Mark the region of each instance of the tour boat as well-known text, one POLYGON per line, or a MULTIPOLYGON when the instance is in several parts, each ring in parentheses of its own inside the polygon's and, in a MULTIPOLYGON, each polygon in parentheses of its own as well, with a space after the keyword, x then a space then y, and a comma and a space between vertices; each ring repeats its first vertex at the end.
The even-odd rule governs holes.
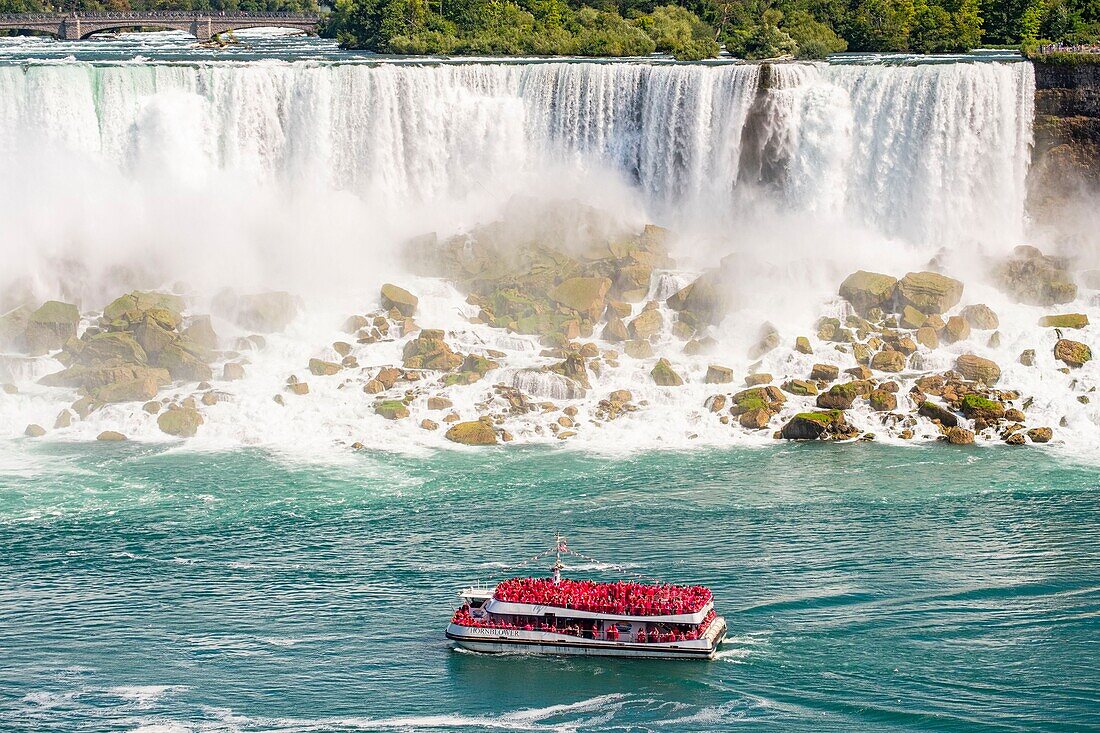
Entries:
POLYGON ((651 658, 712 658, 726 633, 726 621, 715 613, 712 592, 704 586, 686 586, 628 581, 606 582, 563 579, 561 554, 571 554, 592 560, 569 549, 560 538, 555 548, 532 559, 551 553, 557 555, 549 578, 513 577, 491 587, 469 587, 459 592, 462 603, 447 626, 446 636, 460 647, 477 652, 646 657, 651 658))

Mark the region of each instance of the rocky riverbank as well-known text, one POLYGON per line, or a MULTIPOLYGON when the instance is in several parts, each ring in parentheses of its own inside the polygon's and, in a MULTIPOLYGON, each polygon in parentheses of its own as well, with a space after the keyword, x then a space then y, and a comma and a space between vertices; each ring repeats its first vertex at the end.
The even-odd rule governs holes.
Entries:
POLYGON ((265 426, 327 416, 333 443, 359 449, 401 448, 406 441, 483 446, 497 443, 635 441, 640 446, 783 440, 874 440, 1023 445, 1100 432, 1094 399, 1100 376, 1094 356, 1100 273, 1026 246, 984 264, 980 283, 957 278, 937 260, 914 272, 853 271, 821 305, 819 318, 797 331, 746 319, 746 305, 761 309, 760 294, 744 287, 752 262, 736 256, 694 275, 676 269, 674 233, 652 224, 633 232, 600 230, 596 211, 573 206, 571 220, 593 218, 580 239, 549 227, 520 236, 506 219, 447 239, 430 235, 409 241, 404 253, 416 275, 381 287, 367 308, 341 316, 340 322, 303 331, 303 303, 290 293, 128 292, 95 311, 56 301, 20 305, 0 317, 1 407, 10 421, 54 403, 55 415, 12 426, 8 433, 48 439, 166 439, 224 435, 233 422, 247 421, 248 442, 264 443, 265 426), (969 293, 996 293, 1012 320, 969 293), (759 329, 748 341, 727 338, 732 331, 759 329))

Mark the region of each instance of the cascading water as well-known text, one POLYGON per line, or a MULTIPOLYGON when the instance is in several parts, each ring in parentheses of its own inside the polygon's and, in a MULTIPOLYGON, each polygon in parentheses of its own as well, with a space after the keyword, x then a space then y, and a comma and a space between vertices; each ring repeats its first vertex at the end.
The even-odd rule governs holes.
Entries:
MULTIPOLYGON (((785 335, 807 331, 844 274, 863 267, 901 274, 945 253, 972 267, 981 254, 1003 252, 1023 241, 1024 195, 1031 132, 1033 73, 1028 63, 975 63, 882 67, 558 63, 400 65, 268 63, 55 63, 0 66, 0 189, 2 286, 48 298, 63 295, 95 310, 125 287, 185 284, 206 297, 227 284, 245 290, 282 287, 305 295, 311 313, 257 357, 245 384, 237 386, 239 418, 211 419, 202 433, 209 438, 264 443, 280 422, 290 444, 305 434, 356 439, 373 417, 368 396, 350 404, 348 394, 313 386, 314 408, 271 406, 271 392, 336 336, 334 325, 375 299, 379 282, 400 274, 399 243, 424 231, 457 232, 496 217, 517 194, 531 200, 575 197, 634 227, 653 220, 680 232, 680 260, 704 268, 730 252, 749 256, 728 287, 742 293, 791 294, 748 299, 717 333, 720 356, 677 357, 690 384, 675 393, 653 388, 647 368, 594 375, 593 394, 627 386, 668 417, 658 444, 673 445, 698 436, 728 441, 728 427, 701 427, 697 410, 709 390, 702 383, 708 357, 746 371, 745 353, 761 322, 769 320, 785 335)), ((516 385, 561 400, 555 379, 522 369, 541 365, 536 344, 466 322, 473 313, 453 288, 407 279, 422 295, 421 322, 464 331, 454 338, 504 351, 516 385)), ((647 444, 646 426, 623 419, 602 432, 607 444, 647 444)), ((50 404, 30 400, 5 415, 16 432, 50 404)), ((814 357, 763 364, 779 373, 807 372, 814 357)), ((400 361, 399 351, 383 348, 359 357, 364 366, 400 361)), ((679 353, 682 347, 667 332, 655 340, 659 353, 679 353)), ((658 274, 654 284, 662 296, 686 276, 658 274)), ((1005 359, 1026 337, 1005 326, 1005 359)), ((1051 416, 1087 410, 1051 397, 1051 416)), ((104 425, 132 408, 113 406, 103 410, 104 425)), ((454 394, 456 406, 476 410, 475 396, 454 394)), ((971 290, 994 301, 978 282, 971 290)))

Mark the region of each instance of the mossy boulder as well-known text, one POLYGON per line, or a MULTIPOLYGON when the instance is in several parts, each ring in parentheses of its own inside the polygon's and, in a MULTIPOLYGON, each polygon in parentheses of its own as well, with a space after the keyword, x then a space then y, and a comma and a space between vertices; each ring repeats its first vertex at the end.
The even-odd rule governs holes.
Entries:
POLYGON ((942 313, 957 305, 961 299, 964 287, 960 281, 935 272, 910 272, 897 282, 896 290, 900 303, 910 305, 924 314, 942 313))
POLYGON ((445 438, 453 442, 474 446, 494 445, 498 442, 497 434, 493 427, 481 420, 455 423, 445 432, 445 438))
POLYGON ((1093 356, 1091 349, 1087 344, 1066 339, 1059 339, 1054 348, 1054 357, 1068 366, 1075 368, 1081 367, 1086 363, 1092 360, 1093 356))
POLYGON ((375 405, 374 409, 375 413, 389 420, 403 419, 409 416, 409 411, 403 401, 395 400, 385 400, 375 405))
POLYGON ((918 414, 940 424, 945 427, 954 427, 958 425, 958 417, 951 411, 937 404, 930 401, 923 401, 918 408, 918 414))
POLYGON ((981 419, 987 422, 1002 420, 1005 416, 1005 409, 1003 403, 972 393, 963 396, 959 403, 959 409, 967 419, 981 419))
POLYGON ((660 386, 679 386, 683 385, 683 380, 675 371, 672 367, 671 363, 665 358, 661 358, 649 373, 654 383, 660 386))
POLYGON ((425 369, 443 371, 450 371, 458 368, 463 363, 463 357, 453 352, 444 339, 444 331, 436 329, 423 329, 416 338, 409 341, 403 349, 403 364, 406 368, 415 369, 425 369))
POLYGON ((786 401, 786 398, 780 390, 773 386, 763 387, 759 386, 743 390, 731 396, 731 414, 739 415, 751 410, 763 408, 772 412, 778 412, 786 401))
POLYGON ((81 363, 89 365, 103 365, 121 362, 128 364, 145 364, 148 360, 147 353, 133 336, 126 332, 102 332, 84 340, 83 345, 78 358, 81 363))
POLYGON ((1065 261, 1060 259, 1043 255, 1038 249, 1024 246, 1017 248, 1012 257, 996 266, 994 270, 995 281, 1002 290, 1012 296, 1019 302, 1034 305, 1054 305, 1072 302, 1077 296, 1077 287, 1071 273, 1067 271, 1065 261))
POLYGON ((924 326, 927 319, 926 315, 910 305, 905 305, 902 309, 899 321, 899 325, 903 328, 914 330, 919 329, 924 326))
POLYGON ((132 291, 114 300, 104 308, 103 317, 107 322, 124 322, 135 324, 143 320, 149 310, 156 310, 154 317, 159 318, 168 329, 178 328, 184 306, 183 298, 174 294, 151 291, 132 291))
POLYGON ((784 382, 781 388, 788 393, 800 396, 813 396, 818 394, 818 388, 813 382, 804 380, 793 379, 784 382))
POLYGON ((869 394, 868 400, 872 410, 879 412, 891 412, 897 409, 897 398, 894 393, 881 389, 876 389, 869 394))
POLYGON ((1038 324, 1042 327, 1050 327, 1064 329, 1080 329, 1089 326, 1089 317, 1085 314, 1071 313, 1069 314, 1049 315, 1041 318, 1038 324))
POLYGON ((842 435, 849 430, 842 411, 824 411, 822 412, 806 412, 795 415, 780 431, 780 437, 789 440, 817 440, 842 435))
POLYGON ((380 294, 380 301, 383 309, 387 311, 395 309, 403 316, 407 318, 414 317, 418 304, 418 298, 408 291, 394 284, 387 283, 382 286, 380 294))
POLYGON ((967 379, 990 385, 996 384, 1001 376, 1001 371, 999 366, 991 360, 969 353, 957 357, 954 368, 967 379))
POLYGON ((857 382, 849 382, 849 383, 833 385, 829 390, 818 395, 816 401, 816 406, 830 410, 845 410, 851 408, 855 399, 864 392, 864 386, 857 382))
POLYGON ((592 320, 596 320, 605 309, 607 296, 613 282, 608 278, 602 277, 573 277, 565 280, 549 292, 551 300, 569 309, 585 315, 592 320))
POLYGON ((170 344, 161 351, 152 362, 155 366, 167 369, 173 379, 188 382, 194 382, 209 381, 212 377, 212 370, 203 360, 178 344, 170 344))
POLYGON ((858 313, 865 315, 873 308, 882 308, 890 311, 898 281, 895 277, 861 270, 851 274, 844 280, 839 289, 839 295, 852 304, 858 313))
POLYGON ((839 367, 835 365, 818 363, 813 365, 809 378, 811 380, 827 382, 835 381, 838 378, 840 371, 839 367))
POLYGON ((189 407, 177 407, 160 413, 157 419, 157 424, 160 430, 167 434, 179 437, 192 437, 196 434, 198 429, 204 422, 202 415, 196 409, 189 407))
POLYGON ((870 367, 875 370, 894 373, 900 372, 905 368, 906 362, 906 355, 900 351, 892 350, 885 350, 875 353, 870 362, 870 367))

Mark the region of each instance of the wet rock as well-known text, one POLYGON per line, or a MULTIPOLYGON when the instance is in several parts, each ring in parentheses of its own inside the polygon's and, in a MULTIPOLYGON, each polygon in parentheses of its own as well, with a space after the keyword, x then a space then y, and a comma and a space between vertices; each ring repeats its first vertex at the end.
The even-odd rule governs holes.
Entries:
POLYGON ((490 424, 480 421, 459 422, 452 425, 445 434, 445 438, 453 442, 474 446, 493 445, 497 443, 497 433, 490 424))
POLYGON ((220 341, 213 328, 210 316, 206 315, 192 317, 189 324, 182 332, 183 337, 198 346, 208 351, 214 351, 218 349, 220 341))
POLYGON ((308 370, 315 376, 331 376, 340 372, 342 368, 341 365, 315 358, 311 358, 308 363, 308 370))
POLYGON ((147 401, 156 396, 158 389, 157 381, 150 376, 136 379, 120 381, 111 383, 94 390, 92 395, 99 403, 115 403, 141 401, 147 401))
POLYGON ((418 298, 408 291, 394 284, 387 283, 382 286, 380 293, 380 300, 383 310, 388 311, 395 310, 406 318, 414 317, 418 304, 418 298))
POLYGON ((1086 363, 1090 361, 1093 357, 1091 349, 1088 345, 1067 339, 1059 339, 1054 348, 1054 357, 1068 366, 1074 368, 1082 367, 1086 363))
POLYGON ((860 365, 856 367, 850 368, 845 370, 845 374, 849 375, 856 380, 869 380, 873 378, 873 374, 871 370, 865 366, 860 365))
POLYGON ((624 343, 624 351, 626 355, 636 359, 645 359, 653 356, 653 352, 652 345, 647 341, 633 340, 624 343))
POLYGON ((1036 357, 1036 351, 1033 349, 1026 349, 1019 355, 1019 363, 1025 366, 1034 366, 1036 357))
POLYGON ((1025 415, 1021 410, 1014 408, 1005 409, 1004 418, 1006 421, 1019 423, 1024 421, 1026 419, 1025 415))
POLYGON ((876 389, 867 397, 872 410, 879 412, 894 412, 897 408, 897 400, 896 395, 888 391, 881 389, 876 389))
MULTIPOLYGON (((102 365, 120 362, 131 364, 145 364, 148 359, 147 353, 130 333, 124 332, 105 332, 94 335, 84 341, 79 356, 79 362, 88 365, 102 365)), ((171 343, 171 337, 167 344, 171 343)))
POLYGON ((725 407, 727 403, 726 395, 720 394, 709 396, 704 403, 704 407, 713 413, 721 412, 725 407))
POLYGON ((829 410, 846 410, 851 408, 855 399, 860 395, 860 388, 854 383, 833 385, 829 390, 818 395, 816 401, 816 406, 829 410))
POLYGON ((428 397, 427 404, 427 409, 434 411, 441 411, 453 407, 453 404, 451 400, 443 397, 436 396, 428 397))
POLYGON ((753 387, 739 392, 731 396, 732 405, 730 410, 731 414, 737 416, 753 410, 762 408, 774 413, 779 411, 786 402, 786 398, 780 390, 773 386, 753 387))
POLYGON ((771 418, 775 414, 765 408, 757 408, 742 413, 739 417, 739 424, 746 429, 763 429, 767 427, 771 418))
POLYGON ((766 323, 761 327, 757 342, 749 349, 748 355, 750 359, 758 359, 778 347, 781 341, 779 333, 772 324, 766 323))
POLYGON ((706 272, 693 282, 667 299, 666 304, 670 308, 679 312, 690 314, 699 323, 718 325, 728 310, 729 302, 727 290, 723 283, 722 271, 717 269, 706 272))
POLYGON ((899 351, 890 350, 877 352, 872 359, 870 364, 871 368, 880 371, 895 373, 900 372, 905 369, 906 361, 906 355, 899 351))
POLYGON ((1026 440, 1023 433, 1013 433, 1004 438, 1004 440, 1007 445, 1016 446, 1021 446, 1026 444, 1026 440))
POLYGON ((1026 246, 1017 248, 1012 257, 995 268, 994 275, 998 287, 1015 298, 1019 302, 1034 305, 1053 305, 1071 302, 1077 297, 1077 287, 1073 280, 1073 276, 1066 270, 1064 260, 1043 255, 1039 250, 1026 246))
POLYGON ((228 381, 235 381, 243 379, 246 376, 243 364, 230 362, 223 365, 223 380, 228 381))
POLYGON ((1053 435, 1052 429, 1048 427, 1038 427, 1027 431, 1027 434, 1033 443, 1047 443, 1052 439, 1053 435))
POLYGON ((104 431, 97 435, 96 440, 106 442, 122 442, 127 440, 126 436, 118 432, 107 430, 109 431, 104 431))
POLYGON ((41 437, 46 434, 46 430, 39 425, 35 424, 30 424, 25 427, 24 436, 34 438, 41 437))
POLYGON ((174 380, 189 382, 207 381, 212 379, 212 372, 209 366, 192 352, 177 344, 171 344, 163 349, 152 362, 155 366, 166 369, 174 380))
POLYGON ((429 431, 434 431, 439 428, 439 424, 429 419, 423 419, 420 423, 420 428, 429 431))
POLYGON ((965 340, 970 337, 971 329, 970 325, 966 319, 961 316, 951 316, 947 321, 943 330, 943 338, 946 343, 953 343, 965 340))
POLYGON ((928 319, 926 315, 910 305, 905 305, 902 309, 899 325, 903 328, 914 330, 922 328, 928 319))
POLYGON ((613 283, 609 278, 591 277, 573 277, 565 280, 549 292, 549 297, 554 301, 593 320, 597 319, 604 310, 606 303, 606 297, 613 283))
POLYGON ((970 327, 980 330, 991 330, 999 328, 999 319, 996 313, 990 308, 983 304, 975 304, 964 307, 961 312, 961 316, 966 320, 970 327))
POLYGON ((890 309, 894 299, 895 289, 898 283, 897 278, 887 275, 860 270, 849 275, 840 286, 839 295, 852 304, 856 311, 864 315, 872 308, 890 309))
POLYGON ((1049 327, 1067 329, 1079 329, 1087 327, 1089 323, 1088 315, 1077 313, 1068 313, 1070 314, 1049 315, 1042 317, 1039 321, 1040 327, 1049 327))
POLYGON ((354 334, 370 325, 370 321, 365 316, 359 315, 351 315, 345 322, 342 329, 345 333, 354 334))
POLYGON ((957 305, 961 299, 964 285, 958 280, 933 272, 910 272, 897 283, 897 295, 902 304, 908 304, 924 314, 936 314, 943 313, 957 305))
POLYGON ((795 351, 802 354, 809 355, 813 353, 813 349, 808 338, 804 336, 800 336, 795 338, 795 351))
POLYGON ((404 419, 410 415, 406 405, 401 400, 386 400, 374 405, 374 412, 388 420, 404 419))
POLYGON ((379 394, 385 391, 386 389, 385 385, 377 379, 369 379, 363 387, 363 391, 367 394, 379 394))
POLYGON ((673 369, 669 361, 664 358, 660 358, 649 374, 657 386, 679 386, 683 385, 683 380, 673 369))
POLYGON ((968 429, 957 426, 946 428, 944 432, 947 442, 953 445, 970 445, 974 443, 975 437, 975 433, 968 429))
POLYGON ((663 326, 663 322, 659 311, 655 310, 644 311, 631 321, 628 327, 628 332, 631 339, 648 339, 660 332, 663 326))
POLYGON ((195 409, 190 407, 178 407, 174 409, 169 409, 161 413, 157 419, 158 428, 164 433, 178 437, 192 437, 196 434, 198 429, 204 422, 202 415, 195 409))
POLYGON ((955 369, 966 379, 982 382, 987 385, 993 385, 1000 379, 1001 371, 998 365, 991 360, 967 353, 956 358, 955 369))
POLYGON ((631 302, 636 302, 644 298, 648 292, 653 271, 653 267, 647 264, 634 264, 620 267, 615 276, 613 285, 614 291, 620 295, 623 300, 631 302))
POLYGON ((954 413, 930 401, 923 401, 918 408, 918 414, 940 424, 945 427, 954 427, 958 425, 958 418, 954 413))
POLYGON ((299 396, 303 396, 309 394, 310 390, 307 382, 296 382, 287 384, 287 391, 299 396))
POLYGON ((161 410, 162 406, 160 402, 154 401, 149 401, 142 405, 143 411, 149 414, 154 415, 158 414, 161 410))
POLYGON ((626 325, 620 317, 611 317, 603 328, 602 337, 605 341, 613 343, 620 343, 628 340, 630 335, 626 325))
POLYGON ((977 394, 972 393, 963 396, 959 404, 959 409, 968 419, 975 420, 981 419, 987 423, 998 421, 1005 417, 1005 409, 1002 403, 987 398, 977 394))
POLYGON ((708 368, 704 381, 707 384, 723 384, 732 383, 733 379, 733 370, 724 366, 711 364, 708 368))
POLYGON ((796 379, 785 381, 781 388, 788 393, 800 396, 813 396, 818 394, 818 388, 814 382, 796 379))
POLYGON ((28 315, 23 340, 27 352, 33 355, 44 354, 59 349, 70 339, 75 338, 76 330, 80 320, 79 311, 75 305, 56 301, 48 301, 28 315))
POLYGON ((789 440, 821 440, 846 437, 850 431, 842 412, 838 411, 828 412, 809 412, 796 414, 780 431, 780 437, 789 440))
POLYGON ((835 381, 838 377, 840 372, 839 367, 831 364, 814 364, 811 371, 809 378, 811 380, 827 382, 835 381))
POLYGON ((773 376, 769 373, 756 373, 745 376, 745 384, 749 387, 767 384, 773 381, 773 376))
POLYGON ((73 413, 69 409, 64 409, 58 414, 54 424, 54 429, 63 429, 71 426, 73 417, 73 413))
POLYGON ((463 357, 455 353, 444 340, 444 331, 436 329, 423 329, 416 338, 408 342, 403 349, 403 365, 410 369, 425 369, 441 371, 451 371, 462 365, 463 357))

